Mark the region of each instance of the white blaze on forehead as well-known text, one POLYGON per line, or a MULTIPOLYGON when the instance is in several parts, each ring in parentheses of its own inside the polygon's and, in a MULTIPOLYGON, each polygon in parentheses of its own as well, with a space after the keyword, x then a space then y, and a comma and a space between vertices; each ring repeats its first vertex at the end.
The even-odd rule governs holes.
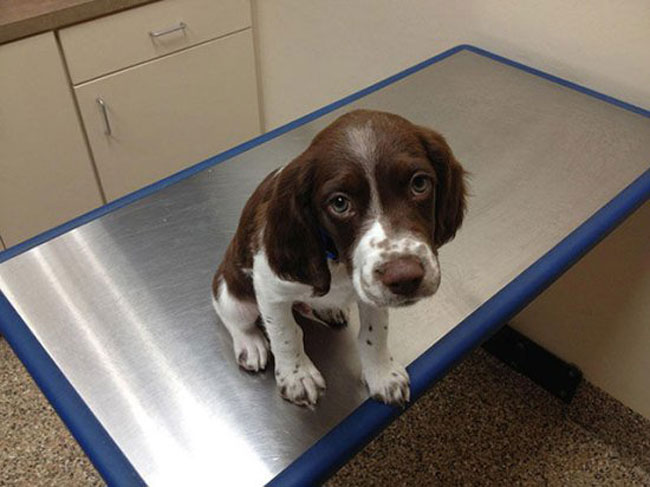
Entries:
POLYGON ((350 148, 354 155, 362 160, 367 161, 371 160, 373 156, 376 143, 375 134, 370 121, 361 126, 354 126, 347 129, 347 136, 350 148))
POLYGON ((348 149, 358 160, 366 175, 370 188, 370 200, 368 208, 368 218, 374 219, 379 217, 381 213, 378 190, 375 178, 373 160, 376 154, 377 139, 371 121, 367 121, 364 125, 353 126, 348 128, 346 133, 347 135, 348 149))

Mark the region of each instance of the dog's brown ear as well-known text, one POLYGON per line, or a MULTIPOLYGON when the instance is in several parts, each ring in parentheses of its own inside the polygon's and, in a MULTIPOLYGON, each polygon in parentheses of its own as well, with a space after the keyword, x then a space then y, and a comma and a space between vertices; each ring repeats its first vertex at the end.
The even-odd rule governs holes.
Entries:
POLYGON ((435 229, 434 242, 440 246, 452 239, 462 223, 466 209, 466 198, 467 190, 465 178, 467 174, 454 156, 452 151, 443 136, 432 130, 422 127, 418 127, 419 137, 425 148, 428 156, 434 167, 436 174, 435 213, 435 229))
POLYGON ((284 279, 295 281, 312 286, 314 295, 321 296, 329 292, 331 277, 327 262, 326 252, 312 204, 312 196, 314 181, 314 162, 307 151, 286 166, 277 176, 278 180, 268 207, 264 236, 264 241, 270 265, 274 272, 284 279))

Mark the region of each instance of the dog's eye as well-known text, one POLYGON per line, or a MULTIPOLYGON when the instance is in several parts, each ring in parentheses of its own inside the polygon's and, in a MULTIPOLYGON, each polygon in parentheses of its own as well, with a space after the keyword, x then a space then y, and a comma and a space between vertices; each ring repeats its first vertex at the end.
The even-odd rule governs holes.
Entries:
POLYGON ((412 193, 418 196, 428 193, 430 191, 432 184, 430 177, 424 174, 417 174, 412 177, 410 185, 412 193))
POLYGON ((333 213, 340 215, 344 215, 351 211, 351 203, 349 199, 345 196, 341 195, 336 195, 329 201, 329 206, 333 213))

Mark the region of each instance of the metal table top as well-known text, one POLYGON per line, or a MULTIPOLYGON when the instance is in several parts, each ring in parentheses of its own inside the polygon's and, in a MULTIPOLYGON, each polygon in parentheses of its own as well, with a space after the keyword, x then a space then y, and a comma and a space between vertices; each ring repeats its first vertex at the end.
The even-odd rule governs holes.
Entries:
POLYGON ((282 401, 275 388, 272 371, 250 376, 236 366, 228 333, 218 323, 210 302, 210 279, 236 228, 239 214, 248 196, 267 173, 298 155, 320 129, 347 110, 362 107, 390 111, 444 133, 459 160, 471 173, 471 195, 466 222, 454 241, 441 249, 442 286, 434 297, 415 306, 391 312, 391 345, 396 359, 409 364, 629 185, 649 168, 650 119, 464 48, 450 56, 232 158, 61 235, 0 264, 0 290, 140 476, 148 485, 260 485, 269 481, 366 400, 355 349, 356 320, 347 330, 336 332, 313 326, 305 330, 306 349, 327 380, 328 390, 315 410, 303 409, 282 401))

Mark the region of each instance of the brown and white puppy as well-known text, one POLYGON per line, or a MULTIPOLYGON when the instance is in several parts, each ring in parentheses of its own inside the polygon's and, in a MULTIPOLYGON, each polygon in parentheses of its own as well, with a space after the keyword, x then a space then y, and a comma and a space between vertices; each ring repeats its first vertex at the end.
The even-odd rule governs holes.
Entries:
POLYGON ((438 247, 453 238, 462 221, 465 209, 464 171, 443 137, 434 131, 414 125, 397 115, 360 109, 341 116, 316 136, 307 150, 290 163, 267 176, 246 204, 236 233, 213 280, 213 302, 217 313, 231 334, 237 362, 249 372, 266 368, 270 346, 257 321, 260 316, 275 359, 275 378, 282 397, 298 405, 314 405, 326 387, 323 378, 303 349, 303 332, 294 319, 292 309, 326 324, 345 323, 350 302, 357 300, 361 325, 357 343, 365 380, 371 395, 389 404, 403 404, 409 400, 409 378, 404 367, 394 361, 387 347, 388 307, 409 305, 436 292, 440 282, 438 247))

